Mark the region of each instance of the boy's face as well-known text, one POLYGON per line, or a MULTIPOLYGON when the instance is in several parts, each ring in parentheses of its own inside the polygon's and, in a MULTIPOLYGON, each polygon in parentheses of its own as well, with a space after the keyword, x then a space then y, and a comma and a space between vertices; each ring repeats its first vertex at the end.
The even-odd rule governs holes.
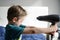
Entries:
POLYGON ((21 17, 20 19, 19 17, 18 21, 16 17, 14 20, 12 21, 14 21, 16 25, 20 26, 23 21, 25 17, 21 17))

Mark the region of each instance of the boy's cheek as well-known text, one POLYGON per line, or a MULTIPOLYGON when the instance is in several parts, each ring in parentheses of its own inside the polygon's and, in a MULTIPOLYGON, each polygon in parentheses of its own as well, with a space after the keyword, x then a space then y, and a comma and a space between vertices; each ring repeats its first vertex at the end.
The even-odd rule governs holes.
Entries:
POLYGON ((23 21, 24 20, 19 20, 18 22, 20 25, 23 21))

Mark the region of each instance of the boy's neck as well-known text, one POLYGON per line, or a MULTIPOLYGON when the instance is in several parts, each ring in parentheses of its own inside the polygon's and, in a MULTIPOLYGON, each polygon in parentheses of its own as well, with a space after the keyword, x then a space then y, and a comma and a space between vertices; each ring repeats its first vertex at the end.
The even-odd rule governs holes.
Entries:
POLYGON ((20 26, 15 23, 11 21, 9 22, 8 23, 8 24, 12 24, 18 26, 20 26))

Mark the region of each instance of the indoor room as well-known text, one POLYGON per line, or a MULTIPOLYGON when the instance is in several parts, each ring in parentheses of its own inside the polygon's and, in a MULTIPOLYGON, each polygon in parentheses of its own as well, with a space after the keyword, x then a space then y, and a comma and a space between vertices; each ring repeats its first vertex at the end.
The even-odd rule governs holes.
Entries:
POLYGON ((0 40, 60 40, 60 0, 0 0, 0 40), (20 19, 22 20, 19 20, 20 19))

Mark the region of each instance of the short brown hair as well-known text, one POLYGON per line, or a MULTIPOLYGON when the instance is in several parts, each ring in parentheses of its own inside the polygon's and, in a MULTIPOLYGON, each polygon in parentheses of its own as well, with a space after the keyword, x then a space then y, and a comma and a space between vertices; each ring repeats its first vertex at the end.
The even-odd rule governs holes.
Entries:
POLYGON ((27 15, 26 10, 25 10, 19 5, 14 5, 12 6, 8 9, 7 16, 8 21, 13 21, 11 20, 15 17, 20 18, 18 17, 26 16, 27 15))

